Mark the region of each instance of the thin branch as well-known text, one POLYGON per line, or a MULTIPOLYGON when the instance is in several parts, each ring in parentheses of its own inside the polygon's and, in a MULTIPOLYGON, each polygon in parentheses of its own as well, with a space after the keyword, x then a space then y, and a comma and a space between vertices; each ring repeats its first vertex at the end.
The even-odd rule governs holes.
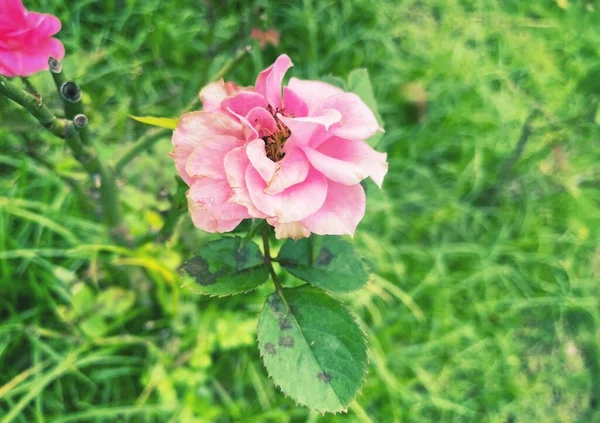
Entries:
POLYGON ((148 132, 142 137, 118 159, 115 164, 114 167, 116 173, 120 174, 128 163, 138 155, 149 150, 159 139, 169 136, 170 131, 154 129, 148 132))
POLYGON ((21 106, 34 117, 47 129, 56 136, 67 140, 73 138, 77 132, 72 122, 66 119, 58 119, 45 105, 41 103, 40 99, 16 86, 9 81, 6 77, 0 75, 0 93, 21 106))
MULTIPOLYGON (((84 110, 82 100, 82 92, 78 84, 73 81, 67 81, 63 72, 63 67, 61 62, 51 57, 48 62, 50 71, 56 86, 58 92, 62 100, 66 119, 72 119, 77 115, 84 114, 84 110)), ((80 131, 80 136, 83 143, 87 145, 91 145, 91 136, 87 127, 83 127, 80 131)))
POLYGON ((170 239, 178 223, 180 218, 187 210, 187 199, 186 194, 188 187, 180 178, 177 178, 177 189, 171 200, 171 206, 167 211, 163 225, 158 232, 150 233, 143 236, 136 240, 135 244, 138 245, 157 240, 163 242, 170 239))
MULTIPOLYGON (((0 75, 0 94, 9 98, 20 105, 52 133, 58 137, 63 138, 71 149, 75 158, 92 178, 99 176, 101 181, 100 191, 104 208, 104 217, 113 237, 118 241, 123 237, 116 231, 121 223, 121 217, 118 198, 118 193, 111 168, 104 167, 92 145, 85 145, 78 136, 78 128, 69 120, 57 118, 51 111, 34 96, 17 87, 6 78, 0 75)), ((87 123, 85 116, 77 116, 78 126, 84 128, 87 123)))
POLYGON ((526 119, 522 127, 519 139, 512 152, 503 162, 495 182, 492 186, 485 189, 477 194, 473 201, 477 205, 482 205, 494 203, 497 199, 498 194, 509 179, 513 171, 514 167, 521 157, 532 132, 532 127, 531 125, 534 119, 541 113, 540 109, 535 108, 526 119))

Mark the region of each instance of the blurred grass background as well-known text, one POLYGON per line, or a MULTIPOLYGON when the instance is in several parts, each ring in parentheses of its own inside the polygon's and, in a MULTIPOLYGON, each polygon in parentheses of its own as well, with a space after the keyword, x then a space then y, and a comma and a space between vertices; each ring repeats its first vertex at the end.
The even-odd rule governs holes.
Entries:
MULTIPOLYGON (((114 245, 97 218, 81 211, 64 178, 84 177, 61 141, 50 137, 18 108, 0 98, 0 422, 498 422, 600 422, 599 284, 600 174, 600 4, 582 0, 452 0, 236 1, 26 0, 28 9, 57 14, 64 24, 60 37, 68 50, 64 72, 81 84, 97 146, 107 160, 116 157, 147 130, 129 119, 127 114, 177 117, 199 89, 247 39, 252 28, 280 30, 282 44, 255 50, 226 77, 246 85, 281 53, 288 53, 296 65, 290 73, 301 78, 344 77, 355 67, 369 68, 386 130, 380 148, 389 153, 390 171, 381 192, 369 182, 367 215, 354 240, 375 271, 368 288, 344 298, 363 323, 371 345, 369 373, 361 393, 346 415, 322 416, 297 407, 274 387, 261 364, 255 339, 257 316, 271 284, 243 297, 206 299, 179 288, 178 266, 208 239, 184 217, 172 241, 128 249, 114 245), (32 158, 32 151, 55 164, 53 171, 32 158)), ((169 157, 170 141, 166 137, 129 165, 122 176, 122 202, 134 236, 160 228, 167 193, 175 191, 174 168, 169 157)), ((32 79, 51 106, 60 109, 49 74, 39 74, 32 79)))

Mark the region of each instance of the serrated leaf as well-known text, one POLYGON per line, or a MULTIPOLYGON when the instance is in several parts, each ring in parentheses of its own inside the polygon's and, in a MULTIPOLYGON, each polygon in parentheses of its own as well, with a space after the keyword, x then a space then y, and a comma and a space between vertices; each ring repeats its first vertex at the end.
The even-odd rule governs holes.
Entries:
POLYGON ((266 281, 268 277, 268 270, 264 263, 264 258, 258 246, 252 242, 241 243, 241 238, 224 238, 210 242, 200 250, 198 254, 185 263, 182 268, 194 281, 184 285, 198 293, 207 295, 220 296, 238 294, 255 289, 266 281))
MULTIPOLYGON (((383 122, 378 110, 377 101, 374 94, 368 70, 364 68, 359 68, 351 71, 348 75, 348 80, 347 84, 348 90, 358 95, 371 110, 375 116, 379 125, 383 127, 383 122)), ((372 146, 377 145, 382 136, 382 132, 378 132, 366 141, 372 146)))
POLYGON ((367 349, 363 333, 351 314, 342 304, 319 289, 309 286, 304 286, 299 288, 283 289, 284 300, 276 293, 271 294, 267 299, 259 320, 258 331, 259 348, 268 372, 283 392, 300 404, 321 412, 337 412, 345 410, 359 391, 366 372, 367 349))
POLYGON ((179 119, 173 118, 154 117, 148 116, 142 117, 130 115, 129 117, 139 122, 152 126, 173 130, 176 128, 179 119))
POLYGON ((363 260, 350 243, 337 236, 327 236, 316 238, 307 238, 296 241, 288 239, 280 250, 278 257, 279 263, 293 275, 311 284, 329 291, 338 292, 347 292, 359 289, 367 283, 369 275, 363 260))

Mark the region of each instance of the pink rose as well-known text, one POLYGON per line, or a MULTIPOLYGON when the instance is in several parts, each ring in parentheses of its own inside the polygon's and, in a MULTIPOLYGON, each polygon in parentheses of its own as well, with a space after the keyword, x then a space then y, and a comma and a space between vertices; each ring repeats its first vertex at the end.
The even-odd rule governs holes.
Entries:
POLYGON ((62 43, 53 37, 61 28, 61 21, 54 16, 27 11, 20 0, 0 0, 0 74, 9 77, 19 76, 23 77, 28 76, 40 71, 48 69, 48 62, 49 56, 61 61, 65 53, 62 43))
POLYGON ((353 234, 365 211, 366 197, 360 182, 370 176, 380 187, 387 170, 386 154, 376 151, 363 141, 381 129, 372 112, 358 96, 323 82, 291 78, 289 84, 281 90, 284 74, 293 64, 287 55, 281 55, 274 64, 260 73, 253 88, 241 88, 222 81, 208 85, 200 94, 206 111, 189 113, 182 117, 173 135, 174 150, 172 154, 179 174, 190 187, 188 198, 190 212, 196 226, 208 232, 228 232, 246 218, 264 218, 274 227, 278 238, 300 238, 315 234, 353 234))

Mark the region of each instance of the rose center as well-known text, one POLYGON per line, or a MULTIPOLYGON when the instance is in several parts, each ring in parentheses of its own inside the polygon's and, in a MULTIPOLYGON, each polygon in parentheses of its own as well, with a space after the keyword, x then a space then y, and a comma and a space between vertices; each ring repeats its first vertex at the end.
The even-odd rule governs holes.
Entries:
POLYGON ((262 138, 265 143, 265 149, 267 157, 274 162, 282 160, 285 155, 283 148, 287 139, 290 137, 291 133, 290 129, 277 117, 277 113, 285 114, 284 110, 274 110, 269 106, 267 109, 273 116, 276 123, 276 128, 273 134, 266 136, 262 138))

